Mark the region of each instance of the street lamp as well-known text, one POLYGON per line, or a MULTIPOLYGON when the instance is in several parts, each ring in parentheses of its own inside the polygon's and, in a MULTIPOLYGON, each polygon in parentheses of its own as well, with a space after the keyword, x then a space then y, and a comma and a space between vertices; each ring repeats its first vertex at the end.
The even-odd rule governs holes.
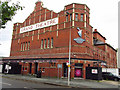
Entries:
MULTIPOLYGON (((70 28, 69 41, 69 57, 68 70, 68 87, 70 84, 70 65, 71 53, 71 22, 70 24, 70 28)), ((70 16, 69 12, 66 12, 68 16, 69 14, 70 16)))

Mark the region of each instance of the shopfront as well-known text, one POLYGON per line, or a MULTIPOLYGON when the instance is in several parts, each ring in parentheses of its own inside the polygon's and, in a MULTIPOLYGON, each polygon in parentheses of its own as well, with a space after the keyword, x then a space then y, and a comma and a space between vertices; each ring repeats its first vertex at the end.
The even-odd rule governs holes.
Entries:
POLYGON ((82 78, 83 78, 83 64, 81 63, 75 63, 75 77, 82 78))

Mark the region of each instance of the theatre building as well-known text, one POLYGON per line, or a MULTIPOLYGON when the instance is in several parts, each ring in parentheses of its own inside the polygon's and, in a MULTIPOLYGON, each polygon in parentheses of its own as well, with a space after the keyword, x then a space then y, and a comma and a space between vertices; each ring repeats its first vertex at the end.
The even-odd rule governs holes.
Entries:
POLYGON ((13 31, 11 48, 10 57, 7 57, 3 59, 4 67, 5 69, 5 64, 9 63, 9 66, 12 65, 15 67, 15 65, 18 66, 19 73, 24 74, 29 74, 33 75, 37 73, 37 71, 41 70, 42 72, 42 76, 45 77, 67 77, 68 75, 68 70, 69 54, 70 56, 70 64, 71 78, 86 78, 86 67, 92 67, 113 68, 117 68, 117 63, 116 52, 117 52, 113 47, 106 43, 106 38, 100 33, 99 33, 97 29, 93 30, 93 28, 90 24, 90 10, 86 4, 73 3, 65 6, 64 9, 57 13, 52 10, 43 7, 43 3, 41 1, 37 1, 33 12, 27 17, 23 23, 15 23, 13 27, 13 31))

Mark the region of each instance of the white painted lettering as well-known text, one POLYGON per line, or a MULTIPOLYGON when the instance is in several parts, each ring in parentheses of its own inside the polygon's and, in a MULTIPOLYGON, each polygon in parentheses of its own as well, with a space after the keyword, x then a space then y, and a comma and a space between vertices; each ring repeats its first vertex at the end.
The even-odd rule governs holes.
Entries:
POLYGON ((33 25, 28 26, 20 28, 20 33, 22 33, 34 30, 46 27, 53 25, 59 24, 58 23, 58 17, 53 19, 48 20, 38 23, 37 23, 33 25))

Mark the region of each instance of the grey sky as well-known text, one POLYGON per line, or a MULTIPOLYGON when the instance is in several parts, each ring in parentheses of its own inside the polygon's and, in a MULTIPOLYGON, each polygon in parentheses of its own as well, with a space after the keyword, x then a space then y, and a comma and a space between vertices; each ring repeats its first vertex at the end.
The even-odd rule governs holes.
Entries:
MULTIPOLYGON (((90 23, 93 28, 94 29, 98 29, 99 32, 105 37, 106 37, 107 41, 106 42, 108 43, 116 49, 118 46, 118 3, 120 0, 40 0, 43 2, 44 6, 45 7, 56 12, 59 12, 64 9, 64 6, 73 3, 77 3, 86 4, 90 9, 90 23)), ((6 26, 7 26, 6 29, 4 29, 0 30, 0 44, 1 42, 0 49, 0 56, 9 56, 11 43, 12 33, 13 27, 13 23, 19 22, 23 22, 29 15, 34 9, 35 3, 38 0, 12 0, 12 2, 20 1, 21 5, 25 7, 23 11, 18 11, 16 15, 14 17, 12 21, 7 23, 6 26)), ((3 1, 5 0, 1 0, 3 1)))

